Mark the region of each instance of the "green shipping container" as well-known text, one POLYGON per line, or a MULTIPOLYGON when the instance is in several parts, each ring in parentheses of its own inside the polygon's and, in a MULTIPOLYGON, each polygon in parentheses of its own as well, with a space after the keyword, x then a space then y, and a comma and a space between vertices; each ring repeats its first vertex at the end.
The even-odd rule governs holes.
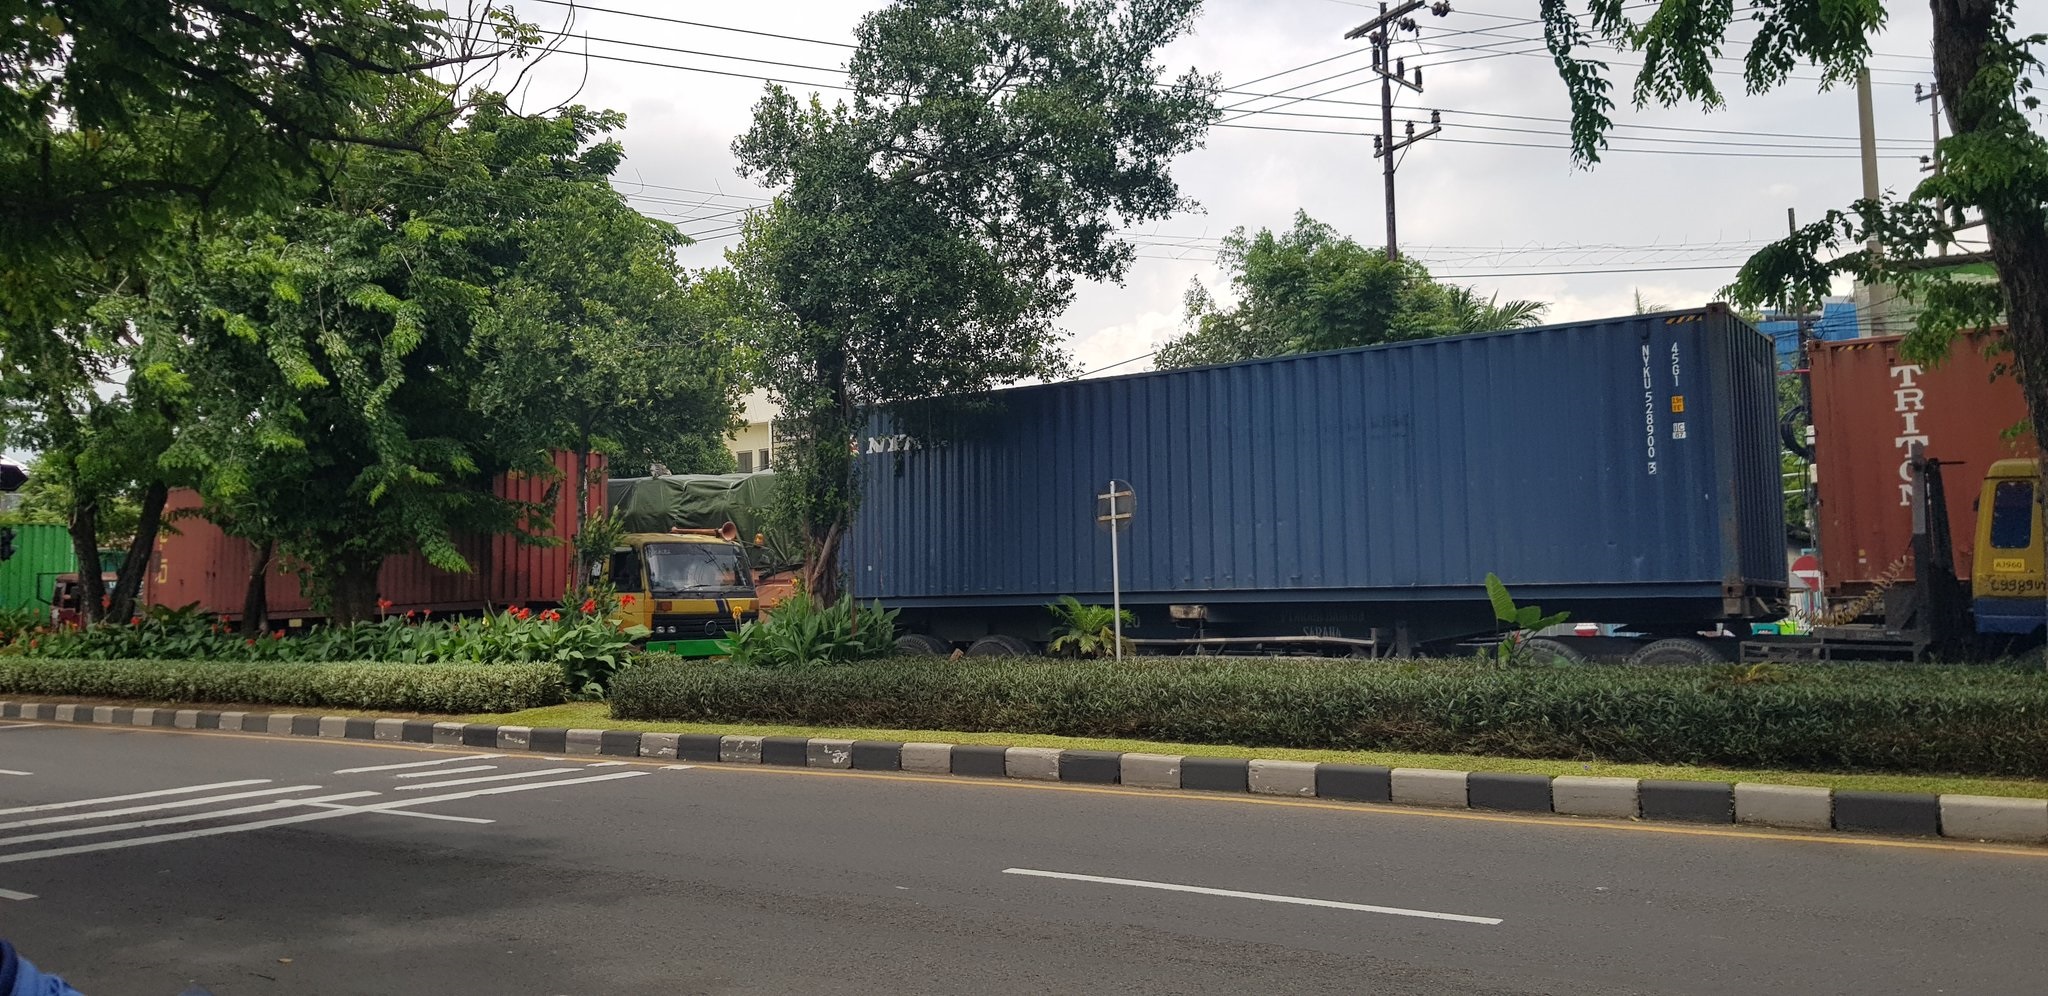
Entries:
POLYGON ((56 577, 77 571, 70 535, 64 527, 56 525, 15 525, 14 555, 0 564, 0 610, 30 607, 47 608, 52 602, 56 577))

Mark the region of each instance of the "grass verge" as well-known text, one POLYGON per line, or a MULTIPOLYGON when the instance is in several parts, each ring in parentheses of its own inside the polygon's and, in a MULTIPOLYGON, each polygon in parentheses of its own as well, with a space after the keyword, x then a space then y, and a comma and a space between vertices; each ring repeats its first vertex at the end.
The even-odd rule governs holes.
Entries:
POLYGON ((1816 772, 1513 758, 1461 754, 1261 748, 1035 734, 817 726, 614 720, 603 702, 579 702, 508 713, 456 717, 465 722, 550 727, 630 730, 640 732, 699 733, 978 744, 1345 763, 1497 772, 1753 782, 1827 787, 1835 789, 2048 798, 2048 781, 1960 776, 1816 772))

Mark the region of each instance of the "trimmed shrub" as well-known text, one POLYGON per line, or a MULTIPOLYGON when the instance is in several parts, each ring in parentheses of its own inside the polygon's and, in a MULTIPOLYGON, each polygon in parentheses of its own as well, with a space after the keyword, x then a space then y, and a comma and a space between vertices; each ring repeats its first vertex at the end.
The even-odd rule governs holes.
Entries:
POLYGON ((1265 747, 1408 751, 1788 768, 1948 772, 2032 776, 2048 775, 2048 674, 1997 667, 1862 665, 1792 665, 1767 674, 1737 667, 1501 667, 1473 662, 1398 662, 1169 658, 1124 663, 985 658, 941 662, 909 659, 775 670, 653 656, 618 677, 611 704, 617 718, 1039 733, 1265 747))
POLYGON ((552 664, 472 664, 318 663, 122 660, 66 660, 0 656, 0 693, 105 697, 193 703, 240 703, 458 714, 508 712, 563 702, 563 670, 552 664))

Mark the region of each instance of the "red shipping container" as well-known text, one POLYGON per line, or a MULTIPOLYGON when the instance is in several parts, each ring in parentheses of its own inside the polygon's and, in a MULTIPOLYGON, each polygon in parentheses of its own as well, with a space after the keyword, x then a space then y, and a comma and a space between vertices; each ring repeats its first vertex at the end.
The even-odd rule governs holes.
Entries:
POLYGON ((1825 591, 1852 595, 1866 589, 1911 548, 1909 448, 1918 441, 1929 457, 1941 460, 1958 575, 1968 580, 1973 562, 1975 500, 1984 475, 1995 460, 2037 455, 2031 431, 2012 436, 2029 418, 2019 385, 2009 373, 1993 377, 1997 358, 1985 356, 1985 347, 1996 340, 1983 336, 1959 336, 1947 360, 1933 367, 1914 363, 1899 354, 1903 337, 1878 337, 1816 343, 1810 356, 1819 545, 1825 591))
MULTIPOLYGON (((523 502, 543 502, 551 488, 559 487, 551 521, 544 521, 545 533, 563 541, 555 546, 537 546, 510 535, 460 537, 456 545, 473 570, 462 574, 435 568, 416 552, 388 557, 377 579, 380 596, 393 602, 391 611, 475 612, 488 607, 552 605, 560 600, 568 584, 574 554, 567 541, 575 532, 574 454, 558 453, 553 460, 558 475, 501 474, 493 488, 499 496, 523 502)), ((177 607, 195 604, 210 613, 237 618, 242 611, 252 558, 251 546, 198 516, 178 516, 178 511, 199 506, 197 493, 183 489, 170 494, 165 517, 178 532, 159 534, 156 555, 143 587, 146 605, 177 607)), ((274 620, 318 617, 294 573, 278 558, 267 574, 268 611, 274 620)), ((591 461, 590 515, 604 514, 605 461, 595 455, 591 461)))

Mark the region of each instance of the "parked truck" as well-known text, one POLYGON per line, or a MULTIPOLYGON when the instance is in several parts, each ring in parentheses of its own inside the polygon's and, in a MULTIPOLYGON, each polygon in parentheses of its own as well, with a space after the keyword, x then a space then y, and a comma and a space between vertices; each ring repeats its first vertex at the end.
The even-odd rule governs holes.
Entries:
MULTIPOLYGON (((470 615, 517 607, 540 609, 558 604, 575 583, 571 545, 577 522, 572 455, 560 454, 554 475, 501 474, 493 488, 500 497, 523 502, 554 504, 537 544, 512 535, 462 536, 456 543, 472 570, 452 573, 433 566, 415 551, 388 557, 379 572, 378 593, 396 614, 470 615)), ((649 648, 701 656, 718 650, 710 638, 730 632, 757 612, 752 577, 736 534, 717 530, 663 530, 628 533, 610 556, 589 566, 591 580, 608 580, 623 597, 619 618, 625 626, 647 626, 649 648)), ((253 559, 252 547, 196 514, 198 495, 178 490, 167 503, 166 518, 177 527, 160 535, 144 587, 145 604, 170 607, 193 606, 232 622, 243 615, 253 559)), ((278 560, 263 575, 270 625, 290 630, 325 619, 288 564, 278 560)), ((590 489, 590 516, 606 513, 604 488, 590 489)))
POLYGON ((1497 631, 1483 581, 1496 572, 1521 600, 1620 626, 1546 644, 1554 654, 1657 662, 1735 657, 1734 640, 1708 637, 1782 614, 1787 585, 1772 342, 1723 306, 994 391, 981 414, 940 423, 878 413, 859 440, 862 500, 845 554, 854 593, 900 610, 910 650, 1029 653, 1049 638, 1048 604, 1064 593, 1095 604, 1112 602, 1112 535, 1119 544, 1121 602, 1137 616, 1127 633, 1149 650, 1202 652, 1316 650, 1376 654, 1456 650, 1497 631), (1117 534, 1098 521, 1097 495, 1128 490, 1136 509, 1117 534))
POLYGON ((1992 340, 1966 336, 1947 365, 1905 361, 1896 337, 1821 344, 1812 364, 1823 573, 1841 618, 1822 618, 1803 635, 1751 635, 1786 614, 1787 575, 1771 343, 1723 306, 999 391, 973 416, 875 416, 859 441, 863 500, 846 552, 855 594, 901 610, 906 651, 1020 655, 1043 647, 1055 622, 1045 606, 1062 594, 1134 609, 1139 647, 1162 652, 1465 652, 1500 639, 1483 580, 1496 572, 1521 600, 1595 621, 1534 640, 1534 650, 1560 658, 1666 663, 1743 659, 1946 658, 2001 652, 2040 634, 2048 609, 2035 464, 2016 385, 1993 376, 1992 340), (1116 492, 1132 507, 1112 535, 1097 496, 1116 492))

